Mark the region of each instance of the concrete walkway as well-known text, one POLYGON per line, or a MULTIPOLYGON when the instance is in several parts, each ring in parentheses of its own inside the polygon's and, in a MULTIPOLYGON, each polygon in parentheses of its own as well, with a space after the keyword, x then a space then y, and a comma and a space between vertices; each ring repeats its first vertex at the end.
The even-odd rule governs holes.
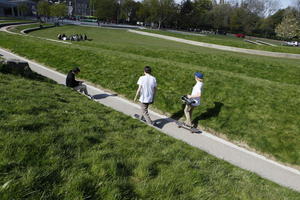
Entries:
MULTIPOLYGON (((202 132, 201 134, 192 134, 184 129, 179 129, 175 123, 175 121, 167 117, 154 112, 150 111, 151 118, 159 123, 159 128, 155 128, 168 135, 183 141, 208 153, 216 157, 224 160, 234 165, 255 173, 262 177, 270 180, 283 186, 288 187, 300 192, 300 171, 280 164, 255 153, 247 150, 227 141, 224 140, 206 132, 202 132)), ((93 86, 88 85, 88 90, 90 94, 95 95, 96 101, 104 105, 130 116, 140 111, 139 106, 126 99, 113 95, 93 86)), ((7 59, 20 59, 26 61, 30 64, 30 68, 40 74, 54 80, 60 84, 64 84, 66 75, 24 58, 0 48, 0 53, 7 59)))
POLYGON ((18 24, 16 25, 12 25, 1 27, 0 30, 1 31, 11 34, 24 36, 29 37, 36 38, 44 40, 48 40, 49 41, 61 43, 66 44, 73 44, 70 42, 59 40, 52 39, 41 37, 35 36, 23 33, 16 33, 8 30, 11 28, 24 25, 25 24, 18 24))
POLYGON ((187 44, 204 47, 233 52, 249 54, 263 56, 275 57, 280 58, 285 58, 300 59, 300 54, 297 54, 283 53, 266 51, 249 49, 240 48, 227 46, 213 44, 200 42, 189 40, 179 38, 170 36, 168 36, 157 34, 145 32, 134 30, 128 30, 129 32, 147 36, 149 36, 164 39, 187 44))

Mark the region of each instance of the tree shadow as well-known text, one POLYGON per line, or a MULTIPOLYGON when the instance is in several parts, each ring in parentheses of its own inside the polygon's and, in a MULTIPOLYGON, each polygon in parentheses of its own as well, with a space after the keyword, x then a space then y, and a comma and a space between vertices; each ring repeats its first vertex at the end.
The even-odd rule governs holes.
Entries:
POLYGON ((223 103, 219 102, 214 102, 214 104, 215 104, 213 108, 208 108, 205 113, 203 113, 195 118, 193 121, 193 122, 197 128, 198 125, 200 120, 205 120, 215 117, 217 117, 221 111, 221 109, 224 105, 223 103))

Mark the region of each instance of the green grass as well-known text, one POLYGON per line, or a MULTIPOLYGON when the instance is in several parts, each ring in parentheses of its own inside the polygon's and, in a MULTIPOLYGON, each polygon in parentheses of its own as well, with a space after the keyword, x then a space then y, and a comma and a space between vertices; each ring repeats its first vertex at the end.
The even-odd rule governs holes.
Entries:
POLYGON ((0 24, 11 23, 15 23, 22 22, 26 23, 24 22, 34 22, 31 20, 23 20, 18 19, 14 20, 10 20, 0 21, 0 24))
POLYGON ((263 57, 219 51, 205 48, 201 48, 154 38, 133 34, 123 30, 116 30, 70 26, 66 26, 33 32, 32 35, 55 38, 58 33, 64 33, 68 35, 76 33, 87 34, 92 41, 75 42, 71 45, 50 42, 38 39, 9 35, 5 33, 0 33, 0 46, 12 50, 17 53, 38 61, 65 73, 75 66, 80 66, 82 70, 80 77, 101 86, 112 90, 132 100, 137 87, 136 83, 138 78, 141 74, 145 65, 153 66, 153 74, 158 78, 158 94, 154 107, 177 119, 183 116, 182 106, 179 99, 181 95, 190 93, 194 83, 193 72, 198 71, 205 73, 205 81, 202 105, 194 110, 194 121, 199 124, 205 129, 224 134, 229 140, 245 143, 258 151, 272 156, 281 161, 300 166, 300 160, 300 98, 299 79, 300 69, 298 60, 263 57))
MULTIPOLYGON (((179 38, 201 42, 210 43, 220 45, 230 46, 235 47, 249 49, 261 50, 274 52, 291 53, 296 54, 300 54, 300 48, 296 47, 278 46, 275 47, 271 46, 261 45, 257 45, 245 42, 244 39, 230 36, 217 35, 199 36, 187 35, 165 31, 159 30, 142 30, 142 31, 159 34, 176 37, 179 38)), ((261 39, 259 39, 264 41, 269 42, 268 40, 261 39)))
POLYGON ((281 199, 300 200, 300 194, 265 180, 254 174, 228 164, 182 142, 169 137, 140 122, 93 101, 68 88, 45 79, 34 80, 0 73, 0 125, 0 200, 17 199, 51 199, 55 200, 64 199, 93 199, 97 200, 124 199, 157 199, 165 200, 184 199, 188 200, 199 199, 241 199, 245 200, 260 199, 276 200, 281 199))
MULTIPOLYGON (((36 28, 40 26, 40 24, 30 24, 28 25, 16 26, 9 30, 16 33, 19 33, 23 30, 31 28, 36 28)), ((43 26, 49 26, 53 24, 51 24, 43 24, 43 26)))

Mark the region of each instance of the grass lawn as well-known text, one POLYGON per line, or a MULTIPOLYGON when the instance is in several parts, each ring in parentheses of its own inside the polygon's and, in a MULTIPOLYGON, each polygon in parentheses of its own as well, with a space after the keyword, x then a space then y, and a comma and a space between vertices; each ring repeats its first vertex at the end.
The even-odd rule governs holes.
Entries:
POLYGON ((125 30, 118 30, 71 26, 65 26, 33 32, 32 35, 54 38, 60 33, 71 34, 86 34, 92 41, 75 42, 71 45, 56 43, 38 39, 0 33, 0 45, 17 53, 45 64, 64 73, 76 66, 80 66, 82 70, 80 77, 94 83, 110 89, 132 100, 137 87, 136 83, 138 78, 141 74, 145 65, 153 66, 153 72, 158 81, 158 94, 154 107, 176 119, 182 118, 183 114, 181 103, 179 99, 181 95, 190 93, 194 84, 193 72, 198 71, 205 73, 205 81, 202 105, 194 110, 194 122, 200 124, 203 129, 214 131, 216 134, 221 133, 230 140, 237 141, 241 144, 245 144, 259 151, 272 156, 281 161, 298 166, 300 165, 300 87, 300 73, 299 60, 272 58, 233 53, 198 47, 130 33, 125 30))
MULTIPOLYGON (((159 30, 140 30, 142 31, 159 34, 176 37, 184 39, 196 41, 221 45, 229 46, 248 49, 262 50, 266 51, 277 52, 287 53, 300 54, 300 48, 298 47, 278 46, 275 47, 271 46, 261 45, 257 45, 245 42, 244 39, 230 36, 214 35, 200 36, 186 35, 178 33, 171 32, 159 30)), ((258 39, 264 41, 269 42, 268 40, 260 39, 258 39)))
POLYGON ((11 23, 25 22, 34 22, 31 20, 22 20, 16 19, 14 20, 10 20, 0 21, 0 24, 11 23))
POLYGON ((0 200, 21 199, 67 199, 96 199, 154 199, 168 200, 181 199, 191 200, 202 199, 261 199, 276 200, 281 199, 300 200, 300 194, 261 178, 254 174, 228 164, 182 142, 169 137, 136 120, 88 99, 74 91, 45 79, 34 80, 0 73, 0 125, 0 200))
MULTIPOLYGON (((30 28, 35 28, 40 26, 39 22, 38 24, 33 24, 18 26, 11 28, 10 31, 17 33, 19 33, 23 30, 30 28)), ((41 24, 44 26, 49 26, 53 24, 51 24, 41 24)))

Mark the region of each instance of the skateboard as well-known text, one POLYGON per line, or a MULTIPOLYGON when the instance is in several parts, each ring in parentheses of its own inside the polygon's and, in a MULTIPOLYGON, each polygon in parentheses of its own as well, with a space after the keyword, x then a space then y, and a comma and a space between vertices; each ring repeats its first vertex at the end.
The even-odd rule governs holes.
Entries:
POLYGON ((182 122, 177 121, 175 122, 178 127, 179 128, 183 128, 191 132, 192 133, 203 133, 201 131, 196 128, 192 127, 189 126, 182 122))

